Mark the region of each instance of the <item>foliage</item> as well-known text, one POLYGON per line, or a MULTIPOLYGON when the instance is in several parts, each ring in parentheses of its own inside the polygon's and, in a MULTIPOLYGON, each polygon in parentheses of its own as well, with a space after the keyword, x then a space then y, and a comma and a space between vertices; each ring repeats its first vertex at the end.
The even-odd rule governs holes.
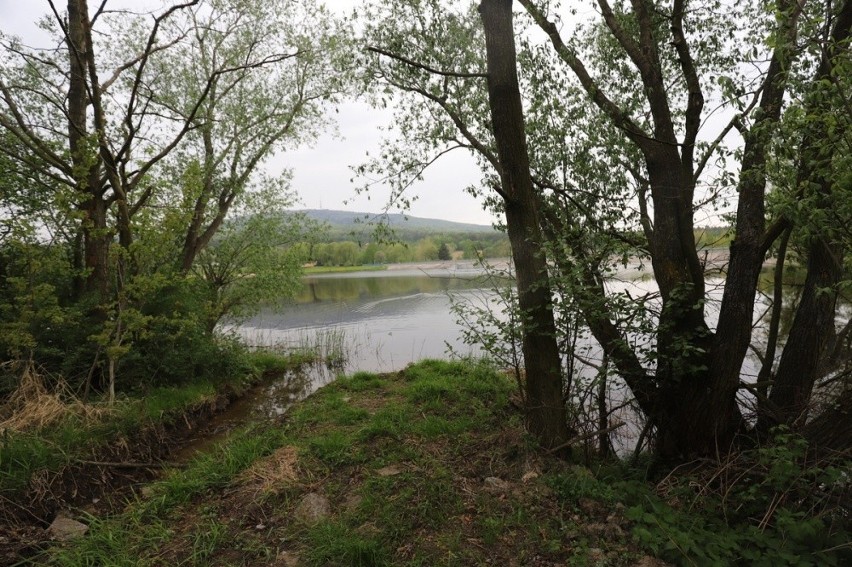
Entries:
MULTIPOLYGON (((845 375, 837 346, 851 334, 835 328, 837 294, 847 286, 847 231, 846 182, 847 131, 850 4, 843 2, 814 5, 783 1, 774 11, 761 3, 599 2, 599 10, 584 13, 565 3, 519 0, 524 10, 514 18, 525 115, 525 138, 546 241, 542 246, 550 262, 550 289, 561 311, 563 356, 570 361, 573 327, 579 315, 587 328, 576 331, 593 336, 620 384, 623 380, 655 429, 656 450, 676 460, 731 444, 749 409, 736 395, 752 337, 752 321, 760 269, 778 237, 787 229, 809 274, 780 360, 773 349, 761 362, 765 379, 778 372, 758 403, 761 436, 774 423, 790 423, 804 415, 815 384, 845 375), (730 246, 730 258, 721 292, 710 277, 718 265, 706 247, 730 246), (654 284, 633 286, 622 281, 626 269, 638 263, 653 272, 654 284), (726 225, 726 229, 699 230, 700 225, 726 225), (743 137, 742 145, 730 134, 736 129, 743 137)), ((483 85, 482 32, 471 2, 441 3, 401 0, 373 4, 363 9, 367 76, 376 105, 395 107, 400 136, 388 139, 381 153, 358 170, 368 180, 380 179, 393 187, 392 203, 407 203, 409 190, 432 161, 455 149, 471 152, 482 165, 482 188, 496 188, 504 166, 496 158, 483 85)))
POLYGON ((193 274, 202 280, 205 288, 204 296, 209 300, 207 327, 211 331, 224 316, 231 321, 239 321, 254 315, 262 306, 279 304, 293 295, 300 285, 301 267, 306 259, 297 244, 316 237, 315 227, 302 217, 271 208, 265 211, 250 212, 249 216, 225 224, 214 241, 199 255, 193 274))
POLYGON ((468 261, 476 261, 482 258, 504 258, 509 256, 510 252, 508 241, 505 236, 498 233, 482 236, 475 234, 452 234, 444 233, 417 238, 412 237, 411 232, 397 234, 398 240, 389 242, 382 241, 373 242, 371 238, 357 241, 348 240, 345 235, 337 237, 330 233, 326 238, 331 242, 323 242, 307 246, 304 254, 319 266, 339 266, 344 267, 364 265, 432 261, 441 259, 441 245, 437 245, 436 241, 441 242, 447 248, 444 260, 451 260, 450 247, 454 249, 453 256, 468 261))
POLYGON ((523 400, 523 355, 520 342, 519 328, 516 322, 519 316, 516 290, 508 284, 512 277, 510 273, 501 271, 491 266, 484 260, 480 260, 480 265, 486 269, 485 283, 490 286, 494 296, 470 297, 461 298, 450 296, 451 310, 462 329, 461 337, 465 344, 478 346, 492 360, 501 367, 511 371, 518 387, 518 392, 523 400))
POLYGON ((659 496, 649 496, 629 509, 626 514, 636 523, 633 533, 640 543, 661 558, 676 562, 688 561, 708 565, 744 561, 757 565, 843 565, 851 556, 848 547, 849 532, 842 501, 849 493, 849 480, 842 470, 848 466, 848 460, 814 461, 805 439, 779 430, 772 441, 763 447, 734 455, 724 462, 668 476, 658 487, 659 496))
MULTIPOLYGON (((319 3, 205 0, 161 7, 152 17, 124 10, 89 13, 86 2, 68 1, 69 17, 57 13, 41 22, 53 39, 48 49, 29 48, 12 36, 1 34, 0 99, 0 217, 0 355, 4 359, 32 360, 88 395, 92 390, 129 391, 208 378, 214 372, 238 372, 234 343, 212 335, 217 323, 226 316, 236 321, 292 294, 305 259, 298 243, 311 243, 320 232, 301 217, 282 212, 293 203, 288 174, 264 175, 263 167, 273 153, 309 142, 330 125, 324 112, 347 90, 348 35, 319 3), (69 45, 87 57, 68 57, 69 45)), ((3 373, 0 393, 16 388, 15 374, 3 373)))

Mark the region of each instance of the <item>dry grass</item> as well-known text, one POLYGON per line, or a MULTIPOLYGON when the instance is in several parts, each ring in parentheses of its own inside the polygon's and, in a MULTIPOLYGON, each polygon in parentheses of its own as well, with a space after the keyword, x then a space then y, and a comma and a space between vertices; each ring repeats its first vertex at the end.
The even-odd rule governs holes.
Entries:
POLYGON ((53 377, 39 373, 31 362, 25 365, 20 373, 21 377, 17 388, 0 409, 0 431, 6 430, 22 432, 42 429, 56 424, 74 415, 86 421, 94 421, 100 419, 110 409, 84 403, 75 396, 72 390, 61 377, 53 377))
POLYGON ((274 492, 279 489, 290 485, 296 482, 298 478, 297 468, 298 460, 298 453, 296 448, 292 446, 283 446, 267 457, 255 462, 240 475, 240 480, 246 487, 259 492, 266 493, 274 492))

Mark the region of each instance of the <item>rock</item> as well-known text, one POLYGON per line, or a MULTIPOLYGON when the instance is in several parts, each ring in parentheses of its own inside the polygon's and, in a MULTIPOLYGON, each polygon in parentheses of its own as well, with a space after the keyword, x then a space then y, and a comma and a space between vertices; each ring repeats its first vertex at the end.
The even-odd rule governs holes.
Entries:
POLYGON ((347 512, 352 513, 356 511, 363 501, 363 497, 359 494, 353 493, 346 497, 344 504, 344 507, 347 512))
POLYGON ((403 472, 402 468, 396 465, 390 465, 379 469, 375 472, 382 477, 394 476, 399 474, 403 472))
POLYGON ((84 535, 88 531, 88 526, 80 522, 60 515, 56 517, 47 530, 51 538, 61 541, 67 541, 84 535))
POLYGON ((291 552, 285 551, 281 551, 277 556, 275 565, 281 567, 298 567, 299 563, 299 559, 297 555, 291 552))
POLYGON ((306 523, 313 524, 329 516, 330 514, 330 505, 328 499, 321 495, 316 493, 307 493, 301 500, 294 513, 298 519, 306 523))
POLYGON ((509 484, 505 481, 497 477, 487 477, 484 481, 485 489, 491 492, 506 492, 509 488, 509 484))
POLYGON ((534 471, 528 471, 523 475, 521 479, 523 483, 527 483, 536 479, 540 476, 539 475, 538 473, 534 471))

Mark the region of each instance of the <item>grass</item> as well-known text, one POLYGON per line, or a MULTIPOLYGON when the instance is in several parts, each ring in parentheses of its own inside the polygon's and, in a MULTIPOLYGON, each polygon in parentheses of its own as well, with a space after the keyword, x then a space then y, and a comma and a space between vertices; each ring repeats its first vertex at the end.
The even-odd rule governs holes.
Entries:
POLYGON ((536 466, 537 454, 514 448, 531 446, 521 435, 520 419, 507 404, 514 385, 483 364, 426 361, 392 377, 360 372, 337 381, 294 408, 282 428, 262 427, 236 434, 213 454, 194 461, 184 470, 174 472, 152 488, 154 495, 138 502, 111 522, 94 524, 92 537, 70 549, 53 550, 42 560, 63 565, 84 546, 91 557, 135 557, 138 565, 171 564, 197 564, 234 555, 239 542, 241 559, 232 564, 262 565, 283 551, 297 555, 306 565, 471 565, 518 560, 522 563, 544 553, 556 558, 566 554, 557 543, 560 523, 533 517, 531 508, 560 514, 544 481, 525 487, 520 480, 527 468, 536 466), (243 471, 263 463, 265 456, 289 446, 298 457, 296 477, 260 491, 246 488, 243 471), (333 515, 312 525, 295 519, 297 505, 307 492, 321 492, 332 504, 333 515), (515 490, 491 492, 483 484, 485 477, 504 476, 515 490), (130 549, 114 550, 109 543, 121 539, 123 529, 130 549), (165 517, 170 528, 166 534, 161 528, 165 517), (203 538, 198 526, 211 527, 203 538))
POLYGON ((91 519, 91 534, 73 544, 48 550, 37 562, 50 565, 270 565, 297 558, 300 565, 358 566, 583 565, 633 565, 650 554, 678 564, 702 565, 731 564, 746 556, 753 564, 844 564, 826 552, 808 557, 792 544, 794 527, 804 532, 815 526, 789 522, 785 533, 758 533, 690 509, 618 464, 589 469, 545 454, 523 433, 522 418, 508 401, 515 385, 485 364, 425 361, 392 376, 360 372, 340 379, 294 407, 282 424, 266 424, 238 431, 214 451, 191 461, 185 469, 172 471, 121 514, 107 521, 91 519), (327 497, 331 514, 315 522, 299 518, 299 506, 308 493, 327 497))
POLYGON ((16 499, 26 490, 36 473, 56 473, 78 461, 92 459, 99 449, 120 440, 135 439, 141 431, 185 419, 185 415, 212 403, 223 393, 241 393, 262 376, 281 373, 299 364, 301 360, 261 351, 248 354, 250 367, 254 371, 249 375, 219 376, 214 379, 200 379, 180 386, 152 388, 129 397, 120 397, 112 407, 102 402, 95 402, 85 407, 98 409, 84 413, 70 411, 47 426, 20 430, 5 430, 0 437, 0 496, 9 499, 16 499))

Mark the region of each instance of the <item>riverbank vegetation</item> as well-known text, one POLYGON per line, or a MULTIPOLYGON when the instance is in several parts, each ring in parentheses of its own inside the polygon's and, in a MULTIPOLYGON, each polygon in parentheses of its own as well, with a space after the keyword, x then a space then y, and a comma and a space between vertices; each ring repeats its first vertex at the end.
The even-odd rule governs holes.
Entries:
POLYGON ((319 266, 347 267, 376 264, 381 265, 412 262, 424 262, 455 259, 476 262, 485 258, 506 258, 510 252, 509 244, 504 234, 497 232, 493 234, 482 236, 474 234, 435 234, 413 240, 407 240, 405 234, 395 234, 392 241, 374 241, 375 235, 366 236, 364 243, 345 239, 339 241, 310 243, 301 245, 301 254, 310 262, 319 266), (440 257, 442 248, 445 252, 444 257, 440 257))
POLYGON ((307 142, 325 129, 324 111, 338 102, 347 89, 341 51, 348 40, 322 7, 314 3, 264 2, 194 2, 164 7, 153 16, 99 9, 90 14, 87 1, 71 0, 65 17, 57 14, 45 25, 54 49, 30 49, 8 34, 0 37, 4 50, 0 68, 0 130, 2 134, 0 245, 0 356, 15 362, 0 369, 0 395, 8 397, 31 362, 42 375, 58 376, 85 400, 105 393, 111 401, 121 392, 188 383, 230 360, 214 330, 223 317, 236 323, 266 305, 280 304, 297 290, 304 260, 297 245, 315 240, 318 225, 302 214, 286 214, 294 199, 286 173, 272 178, 261 167, 275 152, 307 142))
POLYGON ((5 543, 0 559, 3 564, 12 564, 40 548, 52 535, 43 530, 61 511, 89 507, 91 514, 108 514, 122 507, 130 488, 155 478, 166 460, 213 417, 258 383, 298 372, 318 362, 313 351, 302 350, 286 355, 271 351, 248 351, 234 341, 223 341, 215 355, 215 362, 204 372, 182 382, 168 385, 145 384, 132 391, 123 391, 112 404, 101 398, 83 399, 59 376, 49 375, 33 365, 24 368, 19 386, 0 408, 0 538, 5 543))
POLYGON ((515 383, 483 363, 424 361, 392 376, 361 373, 341 378, 299 405, 278 424, 257 424, 234 435, 216 449, 167 474, 111 519, 92 519, 87 537, 43 553, 37 562, 49 565, 337 565, 664 565, 663 561, 679 564, 842 565, 850 552, 844 548, 849 534, 839 528, 843 513, 835 501, 840 471, 815 470, 799 462, 801 443, 791 435, 783 445, 746 453, 719 469, 708 463, 694 463, 691 476, 669 475, 648 483, 643 467, 583 460, 584 441, 557 455, 545 453, 522 429, 523 414, 513 402, 515 383))
MULTIPOLYGON (((517 293, 468 318, 472 337, 512 368, 521 418, 507 404, 509 388, 482 366, 423 364, 396 378, 359 375, 332 387, 280 427, 259 427, 166 480, 157 499, 146 498, 115 520, 90 518, 93 536, 50 562, 137 562, 151 542, 167 560, 203 563, 238 551, 261 562, 291 551, 311 563, 354 564, 593 561, 617 563, 647 554, 685 562, 843 563, 848 556, 848 473, 852 443, 852 327, 849 314, 852 203, 851 0, 812 2, 599 2, 586 20, 552 2, 493 0, 453 3, 442 0, 369 1, 358 8, 358 34, 313 1, 201 0, 165 4, 145 15, 69 0, 43 22, 52 47, 32 49, 4 32, 0 37, 0 392, 2 501, 10 517, 36 516, 19 494, 51 494, 56 471, 77 461, 79 476, 111 468, 91 463, 89 441, 122 439, 147 420, 169 419, 258 373, 242 347, 216 333, 223 319, 233 323, 294 296, 305 263, 345 267, 403 261, 512 256, 517 293), (391 244, 384 239, 329 241, 306 215, 293 212, 288 172, 272 176, 264 167, 272 156, 319 137, 334 106, 356 94, 396 111, 394 137, 355 173, 365 189, 381 178, 398 204, 429 165, 449 151, 470 152, 482 167, 482 184, 468 188, 505 221, 504 234, 438 233, 391 244), (654 490, 619 463, 601 466, 599 476, 573 468, 566 444, 583 446, 584 463, 616 455, 650 460, 654 490), (317 482, 336 502, 335 514, 313 525, 288 521, 306 491, 317 482), (645 267, 653 284, 637 292, 620 274, 645 267), (576 514, 599 515, 611 505, 602 528, 577 528, 576 514), (802 285, 786 291, 792 257, 797 259, 802 285), (227 490, 209 509, 202 502, 214 487, 227 490), (620 446, 616 434, 625 421, 636 431, 620 446), (722 266, 705 249, 728 246, 722 266), (767 260, 773 265, 770 289, 760 282, 767 260), (332 422, 311 421, 326 410, 332 422), (731 229, 698 230, 702 223, 731 229)), ((56 492, 74 494, 77 477, 56 492)))

